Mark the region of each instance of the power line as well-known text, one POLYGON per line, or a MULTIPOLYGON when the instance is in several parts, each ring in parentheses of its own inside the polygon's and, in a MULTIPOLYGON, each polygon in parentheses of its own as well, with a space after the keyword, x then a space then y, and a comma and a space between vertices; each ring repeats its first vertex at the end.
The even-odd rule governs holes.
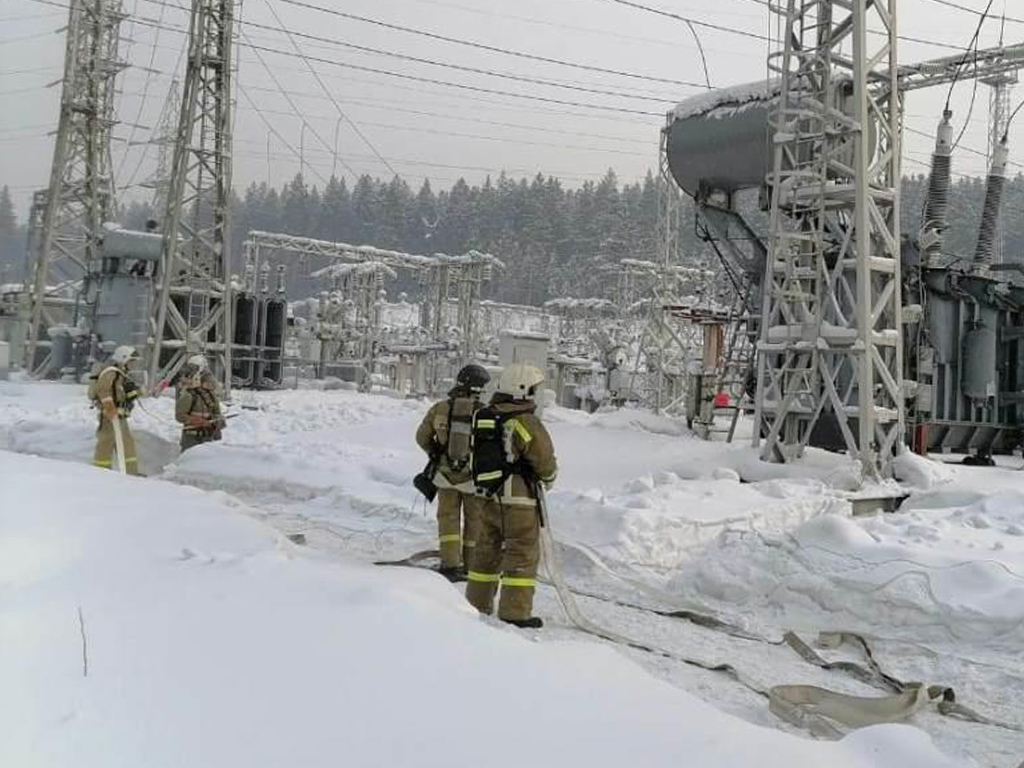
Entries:
MULTIPOLYGON (((145 144, 127 183, 129 186, 133 185, 139 173, 152 145, 152 140, 145 144)), ((178 54, 173 69, 174 73, 180 69, 181 62, 185 55, 188 42, 186 38, 178 50, 178 54)), ((170 76, 171 82, 168 89, 168 98, 170 98, 171 91, 174 87, 173 76, 170 76)), ((141 96, 140 107, 141 112, 141 105, 145 100, 147 91, 145 88, 141 96)), ((150 133, 151 140, 156 127, 154 125, 154 129, 150 133)), ((154 41, 154 49, 157 47, 154 41)), ((148 81, 148 72, 147 74, 147 83, 148 81)))
MULTIPOLYGON (((630 150, 572 144, 546 142, 510 137, 458 132, 415 126, 381 122, 361 121, 362 125, 386 129, 473 139, 484 140, 513 144, 539 146, 611 154, 627 155, 641 157, 649 156, 650 152, 640 152, 630 150)), ((288 112, 263 108, 264 114, 287 116, 292 114, 288 112)), ((306 115, 310 119, 332 120, 332 116, 314 115, 306 115)), ((653 140, 649 142, 636 142, 652 145, 653 140)))
MULTIPOLYGON (((944 6, 979 16, 983 16, 984 12, 947 0, 927 0, 925 1, 944 6)), ((1024 24, 1024 19, 1020 18, 1016 18, 1005 15, 1001 17, 1007 22, 1024 24)))
MULTIPOLYGON (((765 42, 773 42, 769 36, 749 31, 708 22, 704 22, 665 10, 629 0, 597 0, 603 2, 610 2, 664 17, 671 18, 686 23, 722 32, 743 36, 765 42)), ((954 50, 965 50, 958 46, 948 43, 902 35, 897 35, 899 40, 954 50)), ((770 0, 747 0, 767 8, 771 8, 770 0)), ((885 34, 876 30, 868 30, 875 34, 885 34)))
MULTIPOLYGON (((235 85, 240 94, 248 101, 250 105, 257 113, 261 120, 270 132, 289 149, 300 162, 303 166, 305 163, 302 154, 295 149, 280 133, 277 129, 266 117, 262 112, 260 108, 250 96, 244 87, 240 83, 235 85)), ((311 166, 315 174, 326 184, 328 180, 321 173, 311 166)), ((355 176, 358 174, 346 164, 345 167, 355 176)))
MULTIPOLYGON (((395 176, 399 175, 390 164, 380 153, 372 142, 368 139, 360 128, 342 109, 333 95, 324 83, 319 74, 310 61, 308 57, 304 55, 294 39, 292 33, 287 30, 270 1, 266 0, 266 4, 271 11, 278 24, 288 37, 290 42, 311 72, 322 90, 329 97, 340 117, 347 122, 363 142, 389 171, 395 176)), ((335 155, 337 151, 335 146, 335 155)))
MULTIPOLYGON (((299 6, 337 16, 457 44, 551 64, 656 82, 700 88, 710 88, 707 84, 658 77, 599 67, 503 48, 429 32, 305 3, 294 3, 299 6)), ((280 31, 307 39, 335 46, 342 46, 373 54, 401 58, 418 62, 498 77, 518 79, 554 87, 568 87, 563 83, 541 80, 536 78, 526 79, 517 75, 470 67, 449 62, 421 58, 397 51, 367 47, 333 38, 314 35, 289 29, 278 18, 278 28, 248 20, 241 23, 249 27, 272 31, 280 31)), ((639 98, 637 94, 594 90, 593 92, 625 98, 639 98)), ((676 101, 675 97, 665 98, 665 102, 676 101)), ((152 4, 161 0, 142 0, 152 4)), ((179 28, 179 34, 187 31, 179 28)), ((698 49, 702 48, 698 38, 698 49)))
MULTIPOLYGON (((439 85, 476 92, 509 96, 529 100, 627 114, 663 117, 664 113, 651 111, 574 101, 514 92, 454 82, 441 79, 414 75, 344 62, 309 56, 310 60, 338 67, 384 75, 389 77, 439 85)), ((282 55, 295 57, 295 54, 277 49, 253 45, 249 43, 249 48, 282 55)))
MULTIPOLYGON (((466 72, 532 84, 565 89, 580 92, 645 101, 659 101, 663 103, 675 103, 676 99, 660 98, 619 91, 613 91, 585 86, 569 84, 521 75, 507 73, 414 56, 400 52, 366 46, 308 33, 284 30, 286 34, 290 34, 300 38, 348 48, 362 52, 391 57, 466 72)), ((246 40, 246 47, 263 51, 373 72, 412 79, 419 79, 426 82, 439 82, 441 81, 419 78, 409 75, 398 74, 353 64, 349 64, 308 56, 300 51, 294 53, 266 47, 256 46, 248 35, 243 35, 246 40)), ((249 21, 244 23, 245 26, 273 31, 273 27, 249 21)), ((173 27, 164 27, 180 34, 186 34, 185 30, 173 27)), ((138 23, 153 26, 152 22, 140 20, 138 23)), ((700 84, 689 84, 694 87, 707 88, 700 84)), ((531 98, 520 94, 521 98, 531 98)))
POLYGON ((51 12, 47 13, 33 14, 18 16, 14 16, 0 17, 0 22, 9 22, 29 20, 44 18, 50 18, 61 15, 58 13, 51 12))
MULTIPOLYGON (((506 100, 494 99, 481 96, 436 90, 394 82, 339 75, 327 76, 327 78, 371 85, 377 89, 391 89, 414 93, 418 96, 428 96, 435 94, 450 99, 489 105, 491 109, 521 114, 527 112, 542 115, 562 115, 589 120, 622 123, 635 127, 639 125, 659 125, 663 122, 664 114, 658 113, 659 120, 649 122, 632 117, 625 117, 604 113, 596 113, 536 105, 525 105, 506 100)), ((290 90, 291 95, 297 97, 322 100, 328 98, 321 94, 304 91, 290 90)), ((464 104, 447 104, 431 98, 428 104, 439 108, 447 106, 457 110, 466 108, 464 104)), ((385 102, 400 104, 417 103, 405 98, 399 101, 391 100, 378 100, 385 102)), ((277 90, 259 86, 249 85, 250 90, 265 90, 271 92, 278 92, 277 90)), ((302 71, 296 68, 279 66, 274 68, 279 71, 302 71)), ((133 92, 119 89, 119 93, 126 95, 140 95, 133 92)), ((257 65, 258 59, 245 60, 246 64, 257 65)), ((342 102, 362 103, 357 100, 341 99, 342 102)), ((471 119, 469 118, 455 118, 450 114, 444 116, 450 119, 471 119)), ((566 133, 576 134, 575 130, 566 133)))
MULTIPOLYGON (((127 142, 126 149, 119 162, 114 177, 119 177, 128 157, 131 145, 137 133, 138 125, 142 118, 151 82, 157 49, 162 28, 159 24, 162 24, 164 15, 167 8, 167 0, 160 0, 160 10, 157 27, 151 42, 150 53, 143 90, 127 142)), ((135 180, 133 175, 129 183, 135 180)))
POLYGON ((770 43, 770 38, 762 34, 730 27, 683 16, 679 14, 628 0, 606 0, 609 2, 687 23, 704 28, 754 39, 770 43))
POLYGON ((52 35, 60 30, 46 30, 46 31, 0 40, 0 45, 14 44, 52 35))
POLYGON ((285 3, 356 21, 441 41, 496 53, 578 69, 661 83, 699 87, 706 87, 701 84, 590 65, 509 49, 404 26, 316 5, 300 0, 279 0, 285 3))
MULTIPOLYGON (((328 149, 332 149, 320 135, 318 131, 310 125, 303 116, 289 93, 285 90, 276 76, 266 62, 260 53, 257 52, 257 57, 264 69, 270 77, 279 91, 286 99, 294 112, 295 116, 299 118, 303 125, 309 128, 315 138, 324 146, 328 149)), ((248 40, 248 37, 244 30, 240 30, 241 35, 248 40)), ((351 172, 356 173, 343 162, 342 164, 351 172)), ((258 51, 249 41, 249 47, 256 51, 258 51)))
MULTIPOLYGON (((559 129, 549 127, 489 120, 481 118, 475 118, 422 110, 417 110, 392 106, 382 106, 369 101, 354 99, 342 99, 343 103, 353 104, 379 110, 452 120, 460 122, 469 122, 495 126, 578 137, 593 138, 624 143, 649 145, 650 141, 641 139, 584 132, 575 130, 559 129)), ((306 114, 307 119, 334 120, 331 115, 314 115, 306 114)), ((257 87, 249 85, 249 90, 259 90, 274 92, 273 89, 257 87)), ((265 110, 269 114, 275 114, 274 110, 265 110)), ((279 112, 276 114, 289 115, 292 113, 279 112)))
MULTIPOLYGON (((625 35, 617 32, 590 27, 566 24, 544 19, 490 11, 475 7, 442 0, 410 0, 414 2, 427 5, 453 8, 462 12, 471 13, 491 18, 502 18, 535 25, 587 34, 609 37, 626 41, 665 46, 677 50, 681 47, 688 47, 677 41, 633 35, 625 35)), ((721 49, 710 49, 717 51, 721 49)))

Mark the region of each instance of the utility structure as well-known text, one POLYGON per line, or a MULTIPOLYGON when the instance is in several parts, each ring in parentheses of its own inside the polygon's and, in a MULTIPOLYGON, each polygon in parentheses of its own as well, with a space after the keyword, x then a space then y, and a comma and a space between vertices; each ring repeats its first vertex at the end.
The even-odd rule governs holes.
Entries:
POLYGON ((88 311, 87 278, 91 262, 97 261, 103 223, 110 217, 114 203, 114 184, 111 171, 110 144, 115 123, 114 102, 116 76, 128 65, 117 57, 121 23, 125 18, 120 0, 70 0, 69 7, 59 120, 54 146, 49 184, 39 218, 38 246, 29 277, 31 285, 29 328, 24 360, 26 369, 33 371, 40 367, 36 351, 44 329, 58 322, 77 321, 79 312, 88 311), (75 312, 69 317, 50 312, 53 297, 66 298, 73 293, 75 312))
POLYGON ((151 143, 157 146, 157 157, 156 166, 152 175, 143 185, 153 189, 153 211, 162 216, 167 209, 169 188, 174 151, 181 108, 180 83, 175 77, 171 83, 166 100, 160 114, 154 136, 151 143))
MULTIPOLYGON (((286 254, 305 264, 307 260, 328 261, 334 264, 314 272, 311 276, 325 278, 344 277, 355 292, 347 297, 363 307, 356 314, 355 323, 341 323, 328 319, 324 326, 330 333, 330 347, 325 354, 347 347, 359 347, 352 362, 357 362, 368 378, 378 352, 392 342, 383 339, 379 312, 371 311, 374 303, 382 303, 379 291, 396 270, 412 274, 425 290, 419 309, 419 326, 424 332, 419 352, 432 353, 424 364, 424 380, 429 389, 444 376, 453 360, 457 367, 475 359, 480 353, 481 330, 477 317, 480 309, 482 286, 492 279, 494 271, 504 269, 504 263, 490 254, 471 251, 461 255, 436 254, 428 256, 280 233, 250 231, 243 245, 248 274, 262 272, 271 253, 286 254), (366 338, 358 344, 336 344, 362 336, 366 338), (365 269, 353 271, 347 267, 354 264, 365 269)), ((331 361, 326 358, 321 361, 322 370, 331 361)), ((416 346, 401 342, 402 347, 416 346)))
POLYGON ((773 161, 768 180, 771 197, 768 252, 758 358, 755 443, 760 442, 764 459, 784 461, 800 456, 816 429, 838 429, 849 454, 860 459, 865 473, 886 475, 904 436, 899 222, 900 128, 895 0, 787 2, 771 7, 781 15, 782 48, 769 56, 769 68, 781 78, 781 93, 769 120, 774 134, 773 161))
POLYGON ((148 370, 151 387, 170 382, 189 354, 205 353, 227 392, 231 388, 233 303, 230 279, 230 220, 233 41, 235 36, 234 8, 236 0, 193 0, 191 7, 187 64, 163 218, 163 241, 151 308, 151 340, 148 350, 148 370))

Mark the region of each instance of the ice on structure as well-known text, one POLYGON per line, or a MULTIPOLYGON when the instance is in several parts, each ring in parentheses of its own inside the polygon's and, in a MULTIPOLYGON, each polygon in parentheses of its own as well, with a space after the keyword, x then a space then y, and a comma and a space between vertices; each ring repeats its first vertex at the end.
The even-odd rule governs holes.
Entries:
POLYGON ((575 311, 582 311, 608 313, 613 313, 617 311, 617 306, 611 300, 600 298, 580 298, 562 297, 549 300, 544 303, 544 309, 558 312, 575 311))
POLYGON ((359 245, 260 231, 256 230, 249 233, 256 241, 265 240, 260 246, 273 250, 279 242, 282 246, 293 243, 301 253, 330 253, 345 252, 350 257, 414 267, 426 267, 444 262, 455 264, 486 262, 503 269, 504 264, 494 256, 474 250, 462 255, 451 256, 438 252, 431 257, 379 248, 367 245, 359 245))
POLYGON ((725 108, 734 113, 736 109, 752 103, 765 102, 779 93, 781 82, 777 79, 773 79, 741 84, 700 93, 681 102, 673 109, 673 116, 677 121, 700 115, 704 115, 725 108))
POLYGON ((315 271, 309 275, 314 278, 336 278, 354 274, 370 274, 381 273, 392 279, 397 278, 397 271, 382 263, 374 261, 355 263, 336 263, 315 271))

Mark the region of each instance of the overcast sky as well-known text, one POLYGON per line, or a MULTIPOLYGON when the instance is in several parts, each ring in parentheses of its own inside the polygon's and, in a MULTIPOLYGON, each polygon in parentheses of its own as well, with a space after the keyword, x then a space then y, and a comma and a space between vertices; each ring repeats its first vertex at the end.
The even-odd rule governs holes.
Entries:
MULTIPOLYGON (((475 184, 504 169, 513 176, 556 175, 573 187, 614 167, 623 182, 635 180, 656 164, 661 116, 675 102, 700 91, 699 87, 644 80, 541 62, 446 42, 298 6, 282 0, 244 0, 237 99, 234 182, 239 191, 255 180, 278 184, 293 177, 305 160, 307 180, 320 186, 331 174, 392 176, 374 149, 416 189, 428 177, 436 189, 447 187, 461 176, 475 184), (576 86, 577 90, 460 70, 342 46, 342 42, 464 67, 576 86), (295 53, 294 41, 303 51, 330 93, 329 98, 303 59, 251 47, 295 53), (370 72, 360 67, 499 92, 492 93, 370 72), (274 82, 275 76, 304 117, 306 126, 274 82), (286 28, 296 33, 291 40, 281 32, 270 5, 286 28), (339 108, 358 126, 366 141, 340 116, 339 108)), ((704 76, 693 35, 684 23, 604 0, 300 0, 304 3, 428 32, 545 57, 676 81, 702 83, 704 76)), ((33 191, 47 184, 58 111, 62 65, 66 11, 34 0, 0 0, 0 184, 9 184, 21 217, 33 191)), ((121 56, 132 66, 120 77, 114 165, 117 186, 129 200, 151 194, 142 184, 152 175, 158 149, 148 144, 165 102, 172 76, 181 75, 187 0, 124 0, 124 9, 141 20, 122 24, 121 56)), ((929 0, 900 0, 900 34, 936 43, 901 42, 901 63, 952 54, 968 44, 979 17, 929 0)), ((712 85, 723 86, 765 78, 767 41, 699 26, 712 85)), ((764 36, 768 28, 768 11, 761 0, 638 0, 691 18, 764 36)), ((978 175, 984 173, 989 89, 980 84, 954 170, 978 175)), ((932 135, 945 98, 945 88, 909 94, 906 127, 932 135)), ((933 142, 909 131, 905 140, 904 173, 921 172, 933 142)), ((974 83, 964 82, 957 86, 953 101, 957 130, 968 116, 974 83)), ((1024 16, 1021 0, 993 0, 993 12, 1024 16)), ((1024 160, 1024 121, 1011 134, 1011 158, 1024 160)), ((996 45, 1001 31, 998 18, 985 23, 980 45, 996 45)), ((1024 41, 1024 22, 1010 21, 1004 30, 1007 43, 1024 41)), ((983 11, 988 0, 956 0, 961 5, 983 11)), ((1024 87, 1019 87, 1012 103, 1024 98, 1024 87)))

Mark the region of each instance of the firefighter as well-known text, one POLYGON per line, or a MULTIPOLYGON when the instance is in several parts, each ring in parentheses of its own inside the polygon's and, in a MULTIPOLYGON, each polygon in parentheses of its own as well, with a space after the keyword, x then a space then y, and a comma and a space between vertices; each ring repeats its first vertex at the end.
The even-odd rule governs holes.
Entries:
POLYGON ((474 426, 474 482, 483 494, 483 504, 476 538, 477 544, 470 564, 466 594, 468 601, 483 614, 491 615, 499 586, 498 619, 521 627, 540 628, 542 620, 532 615, 535 580, 539 562, 540 510, 536 483, 541 482, 547 487, 554 482, 557 472, 557 463, 551 438, 535 412, 535 394, 544 377, 540 369, 516 362, 503 370, 495 393, 488 408, 478 411, 474 426), (487 446, 490 440, 494 446, 489 459, 487 446), (488 430, 496 434, 488 438, 488 430))
POLYGON ((432 406, 417 429, 416 442, 427 453, 436 469, 432 478, 437 490, 437 514, 441 573, 452 581, 464 578, 475 543, 475 534, 479 513, 480 501, 475 495, 470 470, 470 439, 474 414, 481 406, 479 395, 491 378, 481 365, 468 364, 458 372, 455 385, 448 394, 448 398, 432 406))
POLYGON ((99 421, 93 464, 98 467, 114 468, 114 457, 118 442, 117 435, 119 431, 123 452, 124 469, 127 474, 138 475, 140 471, 134 438, 128 424, 128 417, 138 395, 138 388, 128 375, 129 365, 139 357, 132 346, 118 346, 90 387, 90 398, 99 410, 99 421))
POLYGON ((203 355, 194 355, 188 359, 180 377, 175 412, 176 420, 183 425, 180 442, 180 448, 182 452, 202 443, 220 440, 225 423, 217 391, 217 383, 203 355))

